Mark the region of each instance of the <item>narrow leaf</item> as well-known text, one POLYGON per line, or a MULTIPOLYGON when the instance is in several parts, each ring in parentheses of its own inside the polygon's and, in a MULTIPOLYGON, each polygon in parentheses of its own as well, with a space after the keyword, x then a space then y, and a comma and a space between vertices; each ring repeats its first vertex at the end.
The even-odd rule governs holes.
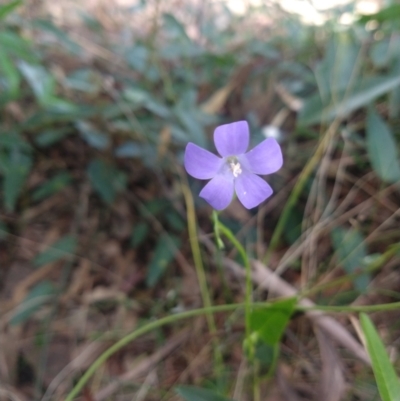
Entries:
POLYGON ((384 77, 372 77, 365 79, 363 83, 356 86, 350 95, 347 96, 347 87, 337 92, 337 98, 342 100, 338 102, 331 102, 327 104, 322 101, 319 93, 305 100, 304 106, 299 113, 298 120, 299 125, 308 125, 330 121, 337 117, 343 118, 359 108, 366 106, 378 97, 391 91, 396 87, 400 85, 400 74, 390 75, 384 77))
POLYGON ((4 198, 4 202, 5 206, 8 211, 14 211, 17 200, 22 190, 32 165, 32 160, 30 155, 22 153, 18 150, 13 150, 7 160, 7 165, 2 168, 4 176, 3 184, 4 198))
POLYGON ((371 359, 374 374, 380 395, 383 401, 400 401, 400 382, 392 365, 387 354, 383 343, 374 325, 370 319, 366 314, 360 314, 360 320, 363 332, 365 336, 367 349, 371 359))
POLYGON ((16 325, 21 324, 28 320, 31 316, 53 297, 55 293, 55 289, 52 283, 48 281, 45 281, 38 284, 31 289, 25 298, 15 311, 13 315, 10 320, 10 325, 16 325))
POLYGON ((367 118, 367 125, 366 129, 367 135, 367 145, 369 157, 373 168, 379 177, 386 182, 393 183, 400 180, 400 165, 396 145, 393 134, 388 126, 377 113, 372 110, 369 110, 367 118))
POLYGON ((109 165, 100 159, 96 159, 91 161, 88 168, 88 175, 90 179, 91 183, 93 187, 96 191, 106 203, 111 204, 114 200, 118 192, 122 191, 126 186, 127 180, 127 176, 122 172, 118 170, 111 165, 109 165))
POLYGON ((50 246, 44 251, 35 257, 32 263, 36 268, 41 266, 61 259, 67 257, 75 252, 77 245, 77 241, 76 236, 68 235, 63 237, 50 246))
MULTIPOLYGON (((364 238, 360 232, 354 229, 346 230, 342 228, 338 227, 331 232, 331 235, 333 246, 338 256, 339 262, 348 274, 354 274, 364 269, 365 267, 364 261, 368 254, 364 238)), ((362 274, 354 279, 355 288, 360 291, 365 291, 370 282, 370 274, 362 274)))
POLYGON ((22 2, 21 0, 15 0, 3 5, 0 5, 0 20, 4 19, 6 16, 10 14, 13 10, 19 6, 22 2))
POLYGON ((176 236, 171 236, 163 235, 159 239, 151 261, 149 267, 147 275, 146 282, 148 286, 152 287, 157 284, 159 280, 165 272, 169 264, 172 260, 176 252, 180 245, 180 241, 176 236))

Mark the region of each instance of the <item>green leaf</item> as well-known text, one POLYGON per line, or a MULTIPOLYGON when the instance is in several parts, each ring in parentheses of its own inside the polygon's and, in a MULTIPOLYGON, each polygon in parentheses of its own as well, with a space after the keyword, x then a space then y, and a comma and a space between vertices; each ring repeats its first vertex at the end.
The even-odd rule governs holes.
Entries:
POLYGON ((105 134, 99 131, 88 121, 80 120, 75 123, 75 125, 82 137, 88 144, 90 146, 96 149, 100 150, 104 150, 110 145, 110 141, 109 137, 105 134))
POLYGON ((177 250, 180 246, 180 241, 177 237, 170 235, 162 235, 159 239, 147 272, 146 283, 149 287, 154 287, 165 272, 169 264, 172 260, 177 250))
POLYGON ((38 62, 37 57, 32 50, 32 44, 24 39, 18 34, 15 33, 10 30, 5 31, 0 31, 0 48, 10 56, 14 56, 20 59, 29 61, 31 63, 38 62))
POLYGON ((222 396, 211 390, 192 386, 180 386, 175 388, 176 392, 187 401, 234 401, 233 399, 222 396))
POLYGON ((29 84, 33 91, 36 97, 41 104, 45 106, 50 104, 53 97, 55 86, 55 82, 54 78, 43 66, 31 64, 27 62, 20 60, 17 64, 19 69, 29 84))
MULTIPOLYGON (((331 235, 333 246, 339 258, 339 262, 348 274, 353 274, 361 271, 366 267, 364 262, 366 259, 368 254, 364 238, 358 230, 354 229, 346 230, 340 227, 333 229, 331 235)), ((362 292, 365 291, 370 282, 370 275, 366 273, 358 276, 354 279, 354 284, 356 289, 362 292)))
POLYGON ((16 149, 26 151, 31 151, 32 149, 31 145, 27 142, 25 138, 17 132, 10 132, 4 133, 0 131, 0 148, 4 148, 10 150, 16 149))
POLYGON ((366 128, 367 136, 367 147, 370 160, 373 168, 379 177, 386 182, 393 183, 400 180, 400 165, 396 145, 393 134, 388 126, 377 113, 372 110, 369 110, 367 118, 367 124, 366 128))
POLYGON ((21 78, 17 70, 8 55, 0 48, 0 72, 3 72, 5 80, 5 85, 8 90, 8 95, 6 99, 1 102, 5 103, 12 99, 19 97, 19 90, 21 78))
POLYGON ((189 37, 186 32, 185 28, 180 21, 178 21, 176 17, 172 14, 168 13, 164 13, 162 16, 164 24, 164 26, 166 30, 169 34, 177 39, 179 39, 184 42, 191 43, 191 41, 189 37))
POLYGON ((363 83, 357 85, 351 93, 347 95, 347 88, 337 92, 337 98, 342 100, 338 102, 331 102, 327 104, 322 101, 319 93, 305 100, 304 105, 298 116, 298 125, 310 125, 323 122, 327 122, 338 117, 343 118, 359 108, 367 105, 377 98, 391 91, 396 87, 400 85, 400 74, 395 75, 389 75, 385 77, 372 77, 365 79, 363 83))
POLYGON ((0 20, 4 19, 6 16, 10 14, 13 10, 19 6, 22 2, 21 0, 15 0, 3 5, 0 5, 0 20))
POLYGON ((157 100, 149 93, 139 88, 134 87, 130 87, 124 90, 123 95, 126 100, 130 102, 134 105, 138 107, 143 107, 149 111, 162 118, 167 118, 171 115, 169 108, 157 100))
POLYGON ((126 174, 118 170, 112 166, 99 159, 91 161, 87 170, 89 178, 93 187, 96 191, 106 203, 111 204, 114 200, 117 194, 125 189, 127 182, 127 178, 126 174))
POLYGON ((391 42, 388 37, 378 42, 373 43, 371 47, 370 54, 371 59, 374 64, 377 68, 381 68, 388 65, 388 64, 390 60, 391 52, 390 53, 391 47, 391 42))
POLYGON ((383 343, 374 325, 370 319, 366 314, 360 314, 360 320, 362 329, 365 336, 367 349, 369 355, 371 359, 374 374, 382 401, 400 401, 400 382, 387 354, 383 343))
POLYGON ((146 238, 149 232, 149 226, 148 224, 144 222, 139 222, 141 223, 136 224, 133 229, 132 232, 131 239, 130 243, 132 248, 135 248, 139 246, 146 238))
POLYGON ((37 135, 34 140, 36 144, 40 147, 45 148, 50 146, 58 142, 68 135, 72 133, 72 130, 68 127, 64 127, 60 128, 54 128, 46 130, 37 135))
POLYGON ((288 298, 282 300, 276 301, 273 305, 269 305, 264 308, 258 308, 251 311, 250 318, 250 329, 252 333, 255 333, 256 337, 271 346, 279 344, 279 343, 297 303, 297 298, 288 298))
POLYGON ((72 89, 91 94, 93 95, 98 94, 101 89, 102 82, 102 78, 99 73, 93 70, 86 68, 76 70, 66 77, 64 81, 65 86, 72 89))
POLYGON ((150 67, 150 64, 148 63, 149 55, 149 50, 145 47, 141 45, 135 45, 124 52, 125 57, 128 64, 134 69, 141 73, 145 73, 146 69, 150 67))
POLYGON ((72 53, 76 55, 82 55, 82 50, 81 46, 69 38, 69 37, 65 32, 61 30, 57 27, 49 20, 37 20, 33 22, 33 26, 45 31, 55 36, 64 47, 66 49, 72 53))
POLYGON ((132 141, 129 141, 122 144, 116 148, 114 152, 115 156, 119 157, 138 158, 142 160, 143 164, 148 167, 153 168, 157 160, 157 148, 149 143, 140 143, 132 141))
POLYGON ((30 155, 21 152, 17 149, 13 149, 7 157, 4 158, 5 164, 0 163, 0 171, 2 171, 4 176, 3 183, 4 202, 5 208, 9 211, 14 211, 18 197, 22 190, 32 165, 32 159, 30 155))
POLYGON ((43 281, 32 288, 29 292, 24 300, 17 308, 10 320, 10 325, 16 325, 21 324, 28 320, 30 317, 46 303, 52 299, 56 292, 54 287, 52 283, 48 281, 43 281))
POLYGON ((38 188, 33 192, 32 197, 33 201, 38 201, 48 197, 58 192, 64 188, 72 181, 72 177, 69 173, 64 171, 56 175, 38 188))
POLYGON ((333 98, 335 101, 342 100, 344 94, 350 89, 349 86, 353 77, 358 77, 357 71, 361 63, 357 62, 360 51, 360 44, 354 40, 349 32, 340 32, 333 37, 328 44, 324 59, 317 65, 315 73, 321 97, 325 101, 331 101, 333 98))
POLYGON ((35 267, 39 267, 49 263, 51 263, 67 257, 75 253, 77 245, 77 238, 72 235, 66 235, 54 243, 50 246, 44 251, 35 257, 32 263, 35 267))

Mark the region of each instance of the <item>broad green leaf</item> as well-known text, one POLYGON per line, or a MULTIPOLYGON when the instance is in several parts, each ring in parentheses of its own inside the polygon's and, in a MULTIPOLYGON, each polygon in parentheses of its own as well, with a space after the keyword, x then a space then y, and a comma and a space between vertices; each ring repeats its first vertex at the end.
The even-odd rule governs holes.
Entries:
POLYGON ((189 401, 234 401, 234 400, 221 395, 211 390, 192 386, 180 386, 175 388, 175 390, 184 400, 189 401))
POLYGON ((115 149, 115 155, 118 157, 125 157, 138 158, 142 156, 145 150, 143 144, 141 143, 136 142, 132 141, 129 141, 124 143, 115 149))
POLYGON ((168 211, 165 216, 165 218, 167 222, 169 227, 179 233, 183 231, 185 229, 186 225, 182 218, 176 211, 172 209, 173 210, 168 210, 168 211))
POLYGON ((148 61, 149 57, 149 50, 145 47, 141 45, 136 45, 131 48, 127 49, 124 53, 127 63, 134 69, 144 74, 146 70, 151 65, 148 61))
POLYGON ((0 5, 0 20, 4 19, 9 14, 22 3, 22 0, 15 0, 13 1, 12 1, 3 5, 0 5))
POLYGON ((29 84, 39 102, 43 105, 48 105, 53 95, 55 87, 55 81, 53 77, 43 66, 31 64, 27 62, 20 60, 17 64, 19 69, 29 84))
POLYGON ((162 235, 159 239, 156 246, 153 256, 148 269, 146 280, 147 285, 150 287, 154 287, 165 272, 169 264, 172 260, 177 250, 180 246, 180 241, 177 237, 170 235, 162 235))
POLYGON ((36 20, 32 25, 55 36, 64 47, 66 49, 72 53, 76 55, 82 55, 82 47, 72 40, 70 38, 67 33, 61 30, 56 26, 49 20, 36 20))
POLYGON ((188 139, 200 146, 206 148, 207 144, 206 136, 202 125, 199 120, 199 117, 197 109, 196 110, 192 107, 187 107, 182 104, 180 104, 175 107, 174 111, 176 116, 188 134, 188 139))
POLYGON ((17 132, 10 132, 4 133, 0 131, 0 148, 4 148, 8 150, 18 149, 19 150, 27 151, 31 151, 32 147, 31 146, 23 136, 17 132))
POLYGON ((80 69, 73 72, 65 79, 64 84, 69 88, 83 92, 88 93, 93 95, 98 94, 101 89, 102 81, 102 77, 94 70, 84 68, 86 69, 80 69))
POLYGON ((64 127, 60 128, 52 128, 44 131, 40 133, 36 136, 34 140, 36 144, 40 147, 45 148, 50 146, 58 142, 64 138, 68 135, 72 133, 72 130, 68 127, 64 127))
POLYGON ((35 267, 39 267, 49 263, 51 263, 67 257, 75 253, 77 245, 77 238, 72 235, 66 235, 51 245, 44 251, 35 257, 32 263, 35 267))
POLYGON ((152 94, 139 88, 131 87, 124 90, 123 95, 126 100, 130 102, 134 105, 138 107, 143 107, 149 111, 162 118, 167 118, 171 115, 169 108, 154 98, 152 94))
POLYGON ((87 170, 89 178, 93 187, 96 191, 106 203, 111 204, 114 200, 117 194, 125 189, 127 182, 127 178, 126 174, 112 166, 99 159, 91 161, 87 170))
POLYGON ((32 44, 24 39, 18 34, 10 30, 5 31, 0 31, 0 49, 5 52, 10 56, 14 56, 20 59, 25 60, 31 63, 38 62, 37 56, 35 54, 32 50, 32 44))
POLYGON ((367 123, 366 127, 367 139, 367 144, 368 154, 373 168, 379 177, 384 181, 389 183, 393 183, 400 180, 400 166, 396 144, 394 137, 389 127, 376 112, 370 109, 367 116, 367 123))
POLYGON ((0 77, 3 72, 5 79, 5 83, 8 90, 8 98, 1 102, 6 103, 7 101, 18 97, 19 95, 19 90, 21 78, 20 75, 12 62, 6 53, 0 48, 0 77))
POLYGON ((371 103, 375 99, 391 91, 396 87, 400 85, 400 74, 393 75, 389 75, 385 77, 371 77, 364 80, 361 84, 357 85, 351 93, 347 96, 347 90, 343 89, 337 94, 337 98, 342 100, 338 102, 331 102, 327 104, 322 101, 319 93, 305 100, 304 105, 299 114, 298 121, 298 125, 310 125, 318 123, 330 121, 335 118, 343 118, 347 116, 352 112, 371 103))
POLYGON ((400 381, 391 363, 386 351, 383 343, 374 325, 368 316, 362 313, 360 316, 360 320, 363 332, 365 336, 367 349, 369 355, 371 359, 374 374, 382 401, 400 401, 400 381))
POLYGON ((272 305, 268 305, 264 308, 258 308, 253 310, 250 315, 250 327, 252 334, 263 342, 271 346, 279 344, 279 343, 297 303, 297 298, 288 298, 277 301, 272 305))
POLYGON ((45 109, 37 110, 21 124, 22 128, 26 128, 31 131, 34 129, 40 132, 40 131, 53 126, 55 131, 66 129, 71 130, 66 123, 70 123, 80 119, 84 119, 93 117, 103 113, 104 109, 99 107, 87 104, 76 104, 71 103, 69 107, 65 107, 62 109, 52 109, 49 104, 45 109), (63 123, 63 127, 59 128, 54 127, 57 123, 63 123))
POLYGON ((143 164, 153 169, 156 164, 158 155, 157 154, 157 149, 155 146, 148 143, 140 143, 132 141, 128 141, 116 148, 114 152, 117 157, 137 158, 142 160, 143 164))
POLYGON ((94 148, 99 150, 103 150, 107 148, 110 144, 110 138, 106 134, 99 131, 88 121, 80 120, 75 123, 75 125, 82 137, 88 144, 90 146, 94 148))
POLYGON ((149 226, 148 224, 144 222, 140 222, 133 227, 130 244, 132 248, 135 248, 142 244, 148 235, 149 231, 149 226))
POLYGON ((26 321, 37 311, 46 303, 50 301, 55 295, 56 291, 52 283, 48 281, 43 281, 32 288, 29 292, 24 300, 16 309, 13 315, 10 320, 10 325, 16 325, 24 323, 26 321))
POLYGON ((0 163, 0 169, 4 177, 3 182, 4 204, 7 211, 14 211, 18 197, 23 189, 24 184, 31 169, 32 163, 31 155, 20 152, 17 148, 9 152, 11 153, 5 159, 5 164, 0 163))
POLYGON ((162 17, 163 18, 164 26, 169 34, 183 42, 191 43, 191 41, 187 34, 184 26, 177 19, 173 14, 168 13, 164 13, 162 17))
MULTIPOLYGON (((355 229, 346 230, 340 227, 333 229, 331 235, 333 246, 338 256, 338 261, 343 267, 347 274, 353 274, 361 271, 366 267, 364 262, 366 259, 368 254, 364 238, 360 232, 355 229)), ((370 282, 370 275, 366 273, 358 276, 354 279, 354 284, 356 289, 362 292, 365 291, 370 282)))
POLYGON ((58 192, 67 186, 72 180, 72 176, 68 172, 64 171, 56 175, 43 184, 33 192, 32 197, 33 201, 38 201, 48 197, 58 192))

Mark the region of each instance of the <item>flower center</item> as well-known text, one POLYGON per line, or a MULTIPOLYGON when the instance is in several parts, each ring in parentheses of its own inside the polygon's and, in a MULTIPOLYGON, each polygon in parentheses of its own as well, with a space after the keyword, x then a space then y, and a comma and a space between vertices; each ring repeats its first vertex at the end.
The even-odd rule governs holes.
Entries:
POLYGON ((230 169, 231 170, 234 177, 237 178, 242 172, 241 166, 236 157, 228 157, 228 159, 227 159, 230 169))
POLYGON ((242 169, 241 168, 240 163, 230 163, 230 166, 233 174, 235 178, 239 176, 238 175, 242 173, 242 169))

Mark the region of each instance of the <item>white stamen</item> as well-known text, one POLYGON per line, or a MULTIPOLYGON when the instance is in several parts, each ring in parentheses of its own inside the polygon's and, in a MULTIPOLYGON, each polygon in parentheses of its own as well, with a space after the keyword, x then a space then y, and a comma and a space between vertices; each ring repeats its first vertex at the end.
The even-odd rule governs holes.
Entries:
POLYGON ((232 172, 235 178, 239 176, 238 175, 242 173, 241 167, 240 164, 241 163, 237 163, 231 162, 230 165, 232 172))

